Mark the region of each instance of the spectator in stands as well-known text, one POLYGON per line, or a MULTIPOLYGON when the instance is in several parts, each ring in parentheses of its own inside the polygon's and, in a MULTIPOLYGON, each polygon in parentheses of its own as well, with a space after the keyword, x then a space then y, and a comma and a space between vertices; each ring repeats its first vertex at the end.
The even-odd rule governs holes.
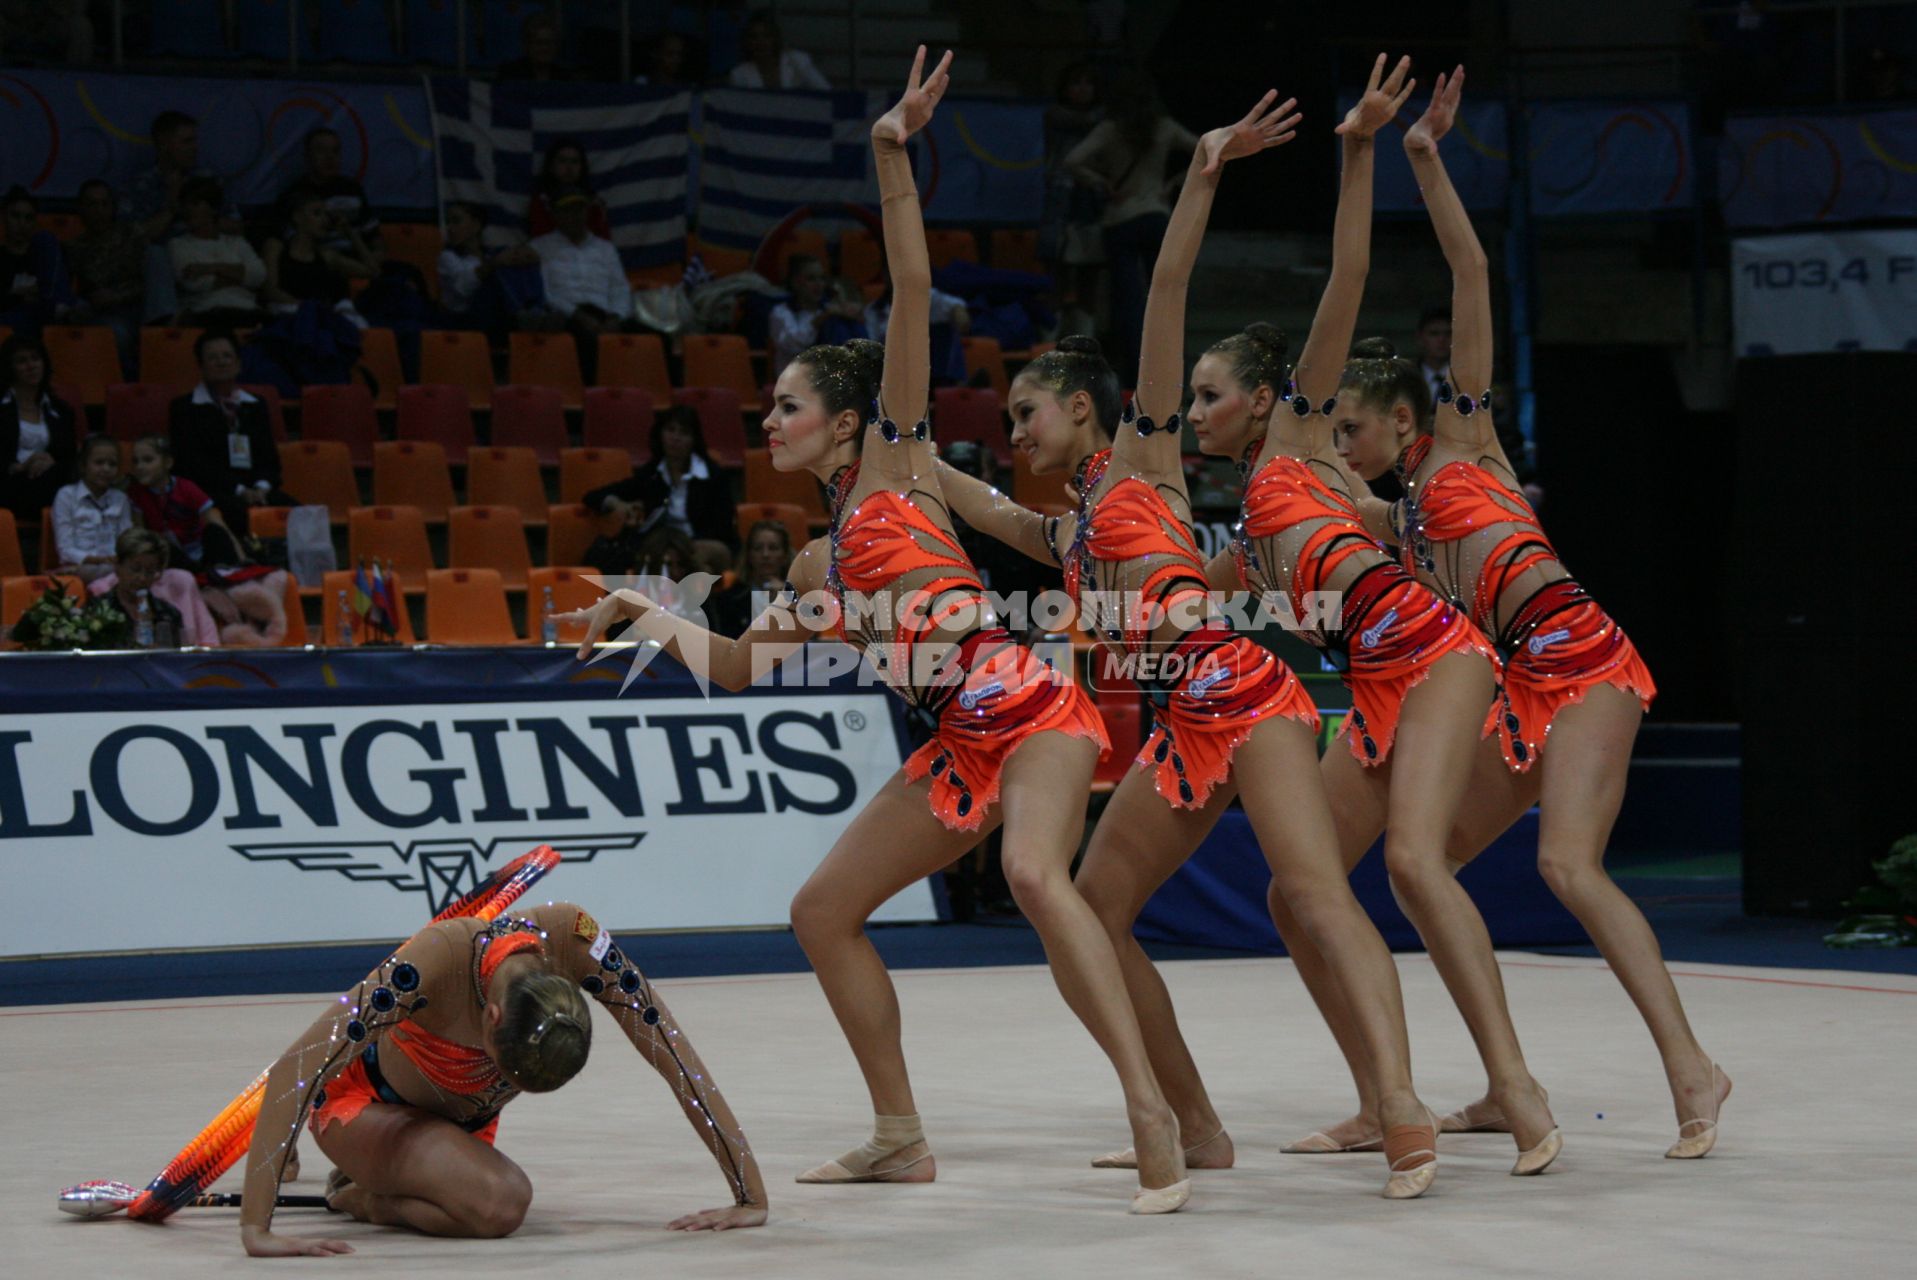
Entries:
POLYGON ((333 233, 341 227, 321 190, 299 187, 287 200, 288 224, 284 240, 278 237, 266 241, 264 260, 266 278, 261 297, 272 306, 295 306, 308 300, 330 309, 347 300, 353 280, 370 280, 379 275, 379 258, 364 240, 358 227, 345 225, 343 239, 333 233))
POLYGON ((1434 403, 1454 390, 1450 385, 1450 369, 1452 334, 1452 320, 1449 305, 1428 306, 1421 315, 1415 343, 1420 371, 1429 387, 1434 403))
POLYGON ((128 495, 119 486, 120 451, 118 442, 108 435, 96 434, 88 436, 79 449, 79 479, 59 489, 52 504, 57 571, 89 582, 113 571, 118 536, 134 526, 128 495))
POLYGON ((96 178, 83 183, 78 194, 78 209, 84 232, 63 246, 80 297, 72 318, 77 322, 103 325, 113 330, 124 370, 132 372, 136 365, 138 330, 146 315, 144 308, 146 239, 136 225, 119 219, 115 194, 107 182, 96 178))
POLYGON ((1186 154, 1196 146, 1196 137, 1162 112, 1143 75, 1128 78, 1123 92, 1107 94, 1108 114, 1064 159, 1072 178, 1096 192, 1107 201, 1099 220, 1111 291, 1111 359, 1116 369, 1136 368, 1148 279, 1170 218, 1166 173, 1169 156, 1186 154))
POLYGON ((838 296, 828 296, 829 283, 824 262, 811 255, 794 253, 788 260, 786 288, 789 298, 774 307, 768 317, 771 375, 775 380, 789 362, 806 348, 823 341, 841 341, 850 336, 868 336, 864 332, 831 337, 824 335, 821 330, 828 320, 834 319, 853 324, 861 323, 861 307, 838 296))
POLYGON ((731 69, 727 81, 732 87, 760 89, 764 88, 829 90, 832 86, 819 71, 808 53, 784 47, 782 33, 775 19, 766 10, 751 14, 744 30, 743 41, 744 59, 731 69))
POLYGON ((7 391, 0 398, 0 466, 0 504, 12 511, 24 535, 37 539, 41 516, 74 468, 80 418, 73 407, 53 393, 53 364, 39 337, 16 332, 0 344, 0 367, 7 379, 7 391))
POLYGON ((440 309, 447 328, 478 330, 501 337, 521 314, 537 306, 543 297, 539 254, 526 243, 488 254, 483 242, 487 214, 484 206, 470 201, 456 201, 447 207, 444 229, 445 245, 439 256, 440 309))
POLYGON ((276 211, 272 236, 283 240, 291 238, 296 205, 315 194, 323 203, 327 220, 319 238, 324 247, 343 253, 358 252, 370 258, 376 270, 383 256, 378 218, 372 214, 362 183, 343 172, 343 150, 338 132, 324 125, 307 132, 303 149, 304 173, 282 196, 276 211))
POLYGON ((537 11, 527 17, 522 26, 522 56, 500 65, 496 73, 497 79, 545 82, 569 81, 579 78, 571 69, 560 66, 558 60, 561 44, 561 34, 557 18, 551 12, 537 11))
POLYGON ((129 499, 142 526, 162 536, 169 548, 169 559, 174 567, 197 569, 208 564, 235 564, 241 561, 236 537, 209 496, 191 479, 175 475, 171 440, 165 436, 147 435, 135 442, 132 465, 134 483, 128 490, 129 499))
POLYGON ((678 32, 664 31, 654 36, 643 49, 640 74, 635 77, 635 83, 657 87, 693 87, 697 82, 687 74, 688 51, 685 37, 678 32))
POLYGON ((280 488, 281 468, 268 405, 239 386, 241 362, 236 339, 226 330, 208 330, 196 340, 194 349, 203 379, 192 393, 176 398, 170 406, 169 436, 178 471, 211 495, 227 525, 242 530, 248 526, 247 509, 256 506, 294 506, 298 501, 280 488))
POLYGON ((1104 203, 1095 191, 1078 183, 1064 163, 1067 156, 1089 135, 1102 118, 1096 74, 1090 61, 1080 61, 1065 68, 1056 80, 1054 101, 1045 114, 1045 152, 1048 178, 1045 205, 1041 220, 1039 254, 1057 280, 1063 302, 1075 304, 1082 314, 1069 325, 1070 331, 1090 333, 1092 325, 1083 309, 1091 305, 1096 289, 1096 266, 1104 261, 1098 222, 1104 203))
POLYGON ((192 178, 182 185, 179 201, 188 229, 167 243, 182 319, 196 324, 236 326, 257 322, 260 318, 259 290, 267 281, 267 268, 250 244, 240 235, 223 231, 220 213, 225 199, 222 186, 212 178, 192 178))
POLYGON ((531 242, 540 259, 547 306, 579 340, 582 367, 589 380, 595 377, 598 335, 620 330, 632 311, 631 289, 618 253, 609 240, 592 234, 588 227, 590 202, 583 192, 562 193, 554 202, 555 230, 531 242))
MULTIPOLYGON (((155 118, 150 131, 157 159, 154 167, 135 176, 128 184, 124 197, 125 216, 139 227, 151 245, 147 258, 145 299, 147 318, 171 318, 179 309, 173 266, 167 251, 168 242, 187 229, 180 195, 188 180, 207 175, 198 164, 198 127, 195 118, 176 111, 165 111, 155 118)), ((230 205, 220 211, 221 230, 237 233, 241 228, 238 210, 230 205)))
POLYGON ((0 247, 0 287, 6 290, 0 301, 0 323, 15 329, 35 330, 64 317, 74 304, 62 249, 56 237, 38 227, 38 202, 22 186, 14 185, 0 199, 0 216, 4 223, 0 247))
POLYGON ((743 634, 768 601, 782 590, 794 553, 787 527, 782 521, 763 519, 751 524, 735 566, 735 577, 731 585, 713 592, 705 609, 716 631, 735 638, 743 634))
POLYGON ((153 628, 151 637, 138 637, 129 625, 127 647, 174 648, 189 642, 184 635, 186 628, 185 614, 176 605, 163 597, 156 588, 166 570, 167 544, 150 530, 135 528, 124 531, 117 540, 113 574, 97 579, 92 592, 122 613, 131 624, 144 613, 153 628))
POLYGON ((614 545, 598 560, 588 553, 588 562, 609 573, 628 572, 642 535, 663 524, 694 541, 693 551, 699 563, 715 574, 723 574, 730 566, 738 541, 735 509, 728 480, 709 458, 698 413, 688 406, 674 406, 658 413, 651 432, 651 463, 625 480, 588 492, 581 501, 597 512, 622 518, 621 535, 609 540, 614 545))
POLYGON ((607 211, 593 190, 588 156, 582 143, 574 139, 561 139, 548 148, 540 173, 535 181, 528 207, 528 235, 535 239, 554 230, 553 202, 561 195, 575 192, 584 194, 591 201, 587 227, 594 235, 610 239, 611 233, 607 211))

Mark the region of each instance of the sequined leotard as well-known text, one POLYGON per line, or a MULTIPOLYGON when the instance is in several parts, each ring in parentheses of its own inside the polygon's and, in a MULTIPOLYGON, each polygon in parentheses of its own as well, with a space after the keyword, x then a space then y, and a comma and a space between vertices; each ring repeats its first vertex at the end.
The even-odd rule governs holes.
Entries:
POLYGON ((976 830, 997 798, 1005 760, 1020 743, 1037 732, 1056 731, 1097 741, 1101 754, 1109 749, 1101 718, 1079 687, 1017 642, 994 620, 976 569, 946 527, 926 507, 945 515, 942 496, 924 489, 874 491, 847 510, 861 470, 856 462, 832 483, 831 563, 826 580, 838 612, 838 636, 868 656, 892 688, 910 703, 933 734, 904 764, 908 779, 931 778, 930 807, 947 828, 976 830))
MULTIPOLYGON (((1354 708, 1343 729, 1355 758, 1368 766, 1388 758, 1404 699, 1439 659, 1453 652, 1479 652, 1495 664, 1495 652, 1470 620, 1408 574, 1368 532, 1350 499, 1324 482, 1304 460, 1275 453, 1247 480, 1233 546, 1239 573, 1248 588, 1261 592, 1286 591, 1300 618, 1313 617, 1312 596, 1342 591, 1342 606, 1335 625, 1307 626, 1304 637, 1324 649, 1350 690, 1354 708)), ((1239 465, 1247 472, 1262 443, 1254 442, 1239 465)))
POLYGON ((1470 615, 1483 632, 1493 637, 1505 662, 1498 730, 1507 765, 1522 773, 1535 763, 1559 707, 1582 700, 1591 687, 1607 683, 1636 696, 1647 711, 1657 691, 1650 673, 1627 635, 1564 569, 1528 502, 1489 468, 1461 460, 1447 461, 1420 480, 1434 440, 1422 435, 1399 459, 1398 472, 1407 496, 1398 509, 1401 555, 1405 566, 1470 615), (1518 584, 1535 569, 1544 581, 1526 591, 1518 584))
MULTIPOLYGON (((1135 659, 1151 653, 1156 667, 1140 682, 1154 703, 1153 729, 1135 763, 1153 769, 1157 793, 1174 806, 1199 808, 1230 771, 1234 754, 1259 723, 1278 715, 1298 720, 1315 732, 1319 721, 1312 700, 1289 667, 1255 642, 1203 622, 1208 585, 1188 521, 1177 515, 1161 491, 1139 476, 1125 476, 1099 492, 1112 458, 1108 448, 1081 463, 1076 485, 1080 499, 1073 539, 1061 562, 1067 590, 1088 628, 1105 643, 1119 646, 1135 659), (1181 632, 1166 630, 1165 621, 1189 610, 1196 624, 1181 632)), ((1138 424, 1128 405, 1122 429, 1154 430, 1149 418, 1138 424)))

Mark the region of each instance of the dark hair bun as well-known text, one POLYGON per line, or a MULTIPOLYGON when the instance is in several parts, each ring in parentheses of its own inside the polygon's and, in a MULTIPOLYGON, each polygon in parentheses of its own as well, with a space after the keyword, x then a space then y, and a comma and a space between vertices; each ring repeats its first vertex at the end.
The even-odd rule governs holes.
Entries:
POLYGON ((1245 327, 1244 336, 1259 346, 1267 349, 1272 357, 1281 359, 1288 353, 1288 339, 1285 333, 1275 325, 1262 321, 1255 321, 1245 327))
POLYGON ((857 375, 863 381, 868 381, 876 386, 883 376, 885 357, 885 349, 883 344, 867 338, 854 338, 846 341, 843 345, 853 358, 857 375))
POLYGON ((1059 339, 1055 349, 1063 353, 1087 355, 1097 357, 1102 355, 1101 346, 1095 338, 1085 335, 1070 335, 1059 339))
POLYGON ((1391 359, 1397 356, 1395 345, 1384 337, 1369 337, 1356 342, 1351 351, 1351 359, 1391 359))

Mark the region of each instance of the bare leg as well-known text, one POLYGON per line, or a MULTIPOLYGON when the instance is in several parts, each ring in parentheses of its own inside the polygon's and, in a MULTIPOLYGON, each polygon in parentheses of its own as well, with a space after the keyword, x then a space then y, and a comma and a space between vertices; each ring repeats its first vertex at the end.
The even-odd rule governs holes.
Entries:
POLYGON ((1333 975, 1351 1029, 1371 1070, 1372 1090, 1383 1125, 1424 1125, 1428 1113, 1413 1091, 1409 1046, 1397 969, 1381 937, 1352 892, 1340 852, 1336 825, 1317 768, 1314 738, 1303 726, 1281 721, 1264 724, 1239 750, 1234 769, 1243 781, 1242 802, 1271 865, 1276 892, 1333 975))
POLYGON ((1479 742, 1479 728, 1494 687, 1490 664, 1476 655, 1452 654, 1436 662, 1429 677, 1406 697, 1393 753, 1385 852, 1392 884, 1465 1019, 1490 1076, 1492 1096, 1510 1121, 1520 1150, 1535 1148, 1555 1128, 1539 1087, 1526 1067, 1508 1009, 1487 929, 1470 898, 1452 876, 1444 854, 1479 742))
POLYGON ((1059 991, 1113 1063, 1119 1077, 1139 1159, 1140 1186, 1148 1190, 1170 1187, 1186 1178, 1176 1119, 1155 1079, 1117 955, 1097 916, 1070 881, 1070 868, 1085 823, 1080 798, 1088 787, 1097 749, 1089 740, 1045 732, 1022 743, 1006 763, 1001 784, 1003 869, 1015 900, 1041 937, 1059 991))
MULTIPOLYGON (((984 834, 947 830, 928 807, 928 782, 908 783, 901 769, 852 822, 795 897, 791 909, 792 924, 858 1062, 877 1116, 899 1118, 917 1115, 901 1044, 901 1021, 896 991, 880 956, 864 932, 864 922, 879 905, 905 887, 951 863, 984 834)), ((914 1140, 873 1171, 883 1173, 895 1166, 905 1169, 898 1180, 931 1180, 936 1170, 921 1140, 914 1140)))
POLYGON ((1584 702, 1563 707, 1552 721, 1548 747, 1537 768, 1543 773, 1539 869, 1552 891, 1579 920, 1644 1018, 1663 1061, 1680 1124, 1715 1118, 1720 1093, 1728 1093, 1729 1079, 1717 1085, 1710 1059, 1695 1038, 1648 921, 1603 869, 1603 858, 1625 787, 1631 748, 1642 714, 1637 697, 1608 685, 1592 689, 1584 702))
MULTIPOLYGON (((1178 1119, 1188 1168, 1229 1168, 1235 1153, 1181 1033, 1166 984, 1132 933, 1138 915, 1149 898, 1195 850, 1229 804, 1237 785, 1230 779, 1216 787, 1203 807, 1195 810, 1175 808, 1156 794, 1151 769, 1134 768, 1120 783, 1096 827, 1074 883, 1100 921, 1114 946, 1138 1023, 1147 1030, 1145 1044, 1156 1079, 1178 1119)), ((1104 1167, 1135 1168, 1135 1152, 1123 1151, 1094 1162, 1104 1167)))
POLYGON ((405 1226, 432 1235, 493 1238, 511 1234, 520 1225, 532 1200, 532 1185, 522 1169, 492 1147, 444 1119, 414 1107, 372 1103, 350 1122, 330 1124, 316 1143, 352 1183, 332 1196, 332 1207, 359 1220, 382 1225, 405 1226))
MULTIPOLYGON (((1286 1146, 1286 1152, 1314 1154, 1353 1150, 1380 1151, 1383 1131, 1379 1121, 1375 1071, 1332 969, 1288 904, 1275 877, 1268 891, 1268 908, 1287 951, 1346 1060, 1358 1093, 1359 1107, 1356 1115, 1286 1146)), ((1320 778, 1332 812, 1340 860, 1347 877, 1384 829, 1389 765, 1368 770, 1358 764, 1343 743, 1335 741, 1320 763, 1320 778)))

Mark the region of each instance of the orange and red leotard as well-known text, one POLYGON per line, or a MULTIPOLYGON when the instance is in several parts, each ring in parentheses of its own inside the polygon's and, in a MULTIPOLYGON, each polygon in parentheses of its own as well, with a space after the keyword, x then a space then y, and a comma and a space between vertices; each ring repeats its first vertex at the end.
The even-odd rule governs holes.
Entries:
MULTIPOLYGON (((1248 587, 1259 592, 1286 591, 1301 619, 1313 616, 1312 597, 1329 593, 1339 571, 1350 565, 1357 574, 1348 580, 1335 626, 1308 625, 1304 637, 1324 649, 1350 689, 1353 706, 1343 730, 1354 756, 1366 766, 1386 760, 1392 747, 1403 700, 1441 658, 1453 652, 1480 652, 1496 666, 1494 650, 1467 617, 1408 574, 1366 530, 1351 500, 1322 481, 1304 460, 1275 454, 1247 481, 1233 543, 1239 574, 1248 587)), ((1255 441, 1240 466, 1246 470, 1260 445, 1255 441)))
MULTIPOLYGON (((1276 715, 1300 721, 1315 733, 1319 719, 1310 697, 1290 668, 1264 647, 1212 625, 1186 631, 1170 647, 1154 643, 1154 633, 1175 607, 1201 608, 1208 591, 1204 567, 1188 527, 1157 488, 1137 476, 1124 477, 1097 495, 1112 456, 1108 448, 1082 462, 1076 483, 1080 499, 1074 538, 1062 561, 1067 592, 1094 633, 1135 657, 1152 654, 1163 676, 1140 680, 1154 704, 1154 725, 1135 762, 1153 770, 1156 793, 1176 807, 1202 807, 1215 787, 1229 775, 1235 752, 1261 722, 1276 715)), ((1124 423, 1134 422, 1129 406, 1124 423)))
POLYGON ((936 492, 877 490, 846 511, 860 468, 856 462, 832 486, 831 562, 827 584, 838 610, 837 631, 841 639, 868 654, 892 688, 909 702, 934 735, 904 763, 908 779, 931 778, 930 805, 948 829, 977 830, 998 796, 1004 763, 1016 747, 1035 733, 1057 731, 1094 740, 1102 753, 1110 749, 1101 718, 1081 689, 995 624, 977 572, 953 536, 927 513, 920 501, 943 504, 936 492), (938 665, 923 644, 960 635, 954 657, 938 665))
POLYGON ((1397 467, 1407 495, 1402 505, 1401 555, 1406 566, 1428 578, 1494 638, 1505 663, 1497 726, 1506 762, 1514 771, 1525 772, 1535 763, 1558 709, 1582 700, 1591 687, 1608 684, 1635 695, 1648 712, 1657 686, 1630 639, 1563 567, 1528 502, 1488 469, 1462 460, 1447 462, 1422 481, 1414 480, 1432 448, 1431 436, 1421 436, 1401 457, 1397 467), (1509 589, 1531 569, 1540 569, 1551 579, 1511 607, 1500 626, 1500 607, 1509 589))

